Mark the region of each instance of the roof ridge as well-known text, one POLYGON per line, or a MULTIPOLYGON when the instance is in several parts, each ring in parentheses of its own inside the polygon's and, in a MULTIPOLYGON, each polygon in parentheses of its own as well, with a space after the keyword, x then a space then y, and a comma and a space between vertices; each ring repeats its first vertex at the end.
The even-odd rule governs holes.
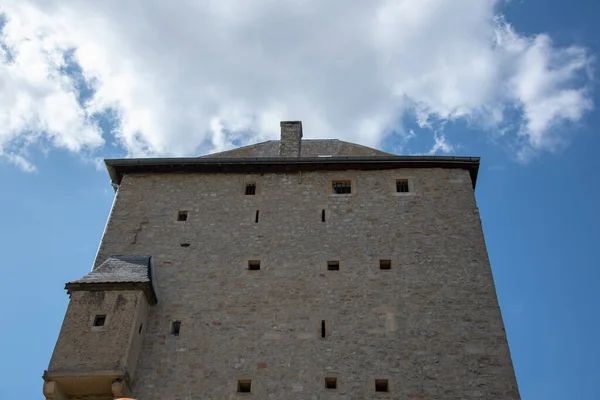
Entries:
POLYGON ((391 155, 395 156, 399 156, 397 154, 391 153, 378 149, 377 148, 361 144, 351 142, 343 140, 338 139, 334 139, 340 142, 349 144, 351 145, 364 147, 375 151, 391 155))
POLYGON ((220 152, 206 154, 202 156, 198 156, 197 158, 202 158, 210 156, 219 155, 219 154, 231 151, 240 149, 244 149, 255 146, 261 145, 280 140, 266 140, 266 141, 250 144, 247 145, 226 150, 218 151, 220 152))

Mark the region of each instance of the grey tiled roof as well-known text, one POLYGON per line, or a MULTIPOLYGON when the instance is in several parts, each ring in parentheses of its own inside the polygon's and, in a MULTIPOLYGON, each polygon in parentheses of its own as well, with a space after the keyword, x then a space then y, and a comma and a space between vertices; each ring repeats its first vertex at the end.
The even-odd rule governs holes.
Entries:
POLYGON ((114 255, 105 260, 102 264, 81 278, 67 283, 65 286, 69 294, 74 291, 115 290, 143 290, 149 303, 153 305, 157 303, 158 299, 155 287, 153 281, 153 264, 151 256, 122 256, 114 255))
MULTIPOLYGON (((365 146, 335 139, 303 139, 301 143, 301 157, 308 157, 329 156, 333 157, 378 156, 383 156, 387 157, 396 155, 365 146)), ((209 158, 266 157, 279 157, 280 140, 272 140, 264 142, 234 149, 227 151, 207 155, 202 157, 209 158)))
POLYGON ((151 256, 111 256, 99 266, 81 278, 70 282, 68 284, 106 283, 118 283, 122 282, 151 283, 151 256))

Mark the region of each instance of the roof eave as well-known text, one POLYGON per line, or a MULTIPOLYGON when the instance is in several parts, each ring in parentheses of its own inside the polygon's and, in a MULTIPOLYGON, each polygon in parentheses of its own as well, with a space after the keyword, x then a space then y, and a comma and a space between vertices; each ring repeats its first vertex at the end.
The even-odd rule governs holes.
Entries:
POLYGON ((198 172, 202 173, 235 172, 286 172, 316 170, 373 169, 412 168, 459 168, 469 170, 473 186, 475 188, 480 161, 480 157, 444 156, 374 156, 362 157, 310 157, 292 158, 270 157, 248 158, 148 158, 114 159, 104 159, 112 183, 119 185, 125 173, 187 173, 198 172))

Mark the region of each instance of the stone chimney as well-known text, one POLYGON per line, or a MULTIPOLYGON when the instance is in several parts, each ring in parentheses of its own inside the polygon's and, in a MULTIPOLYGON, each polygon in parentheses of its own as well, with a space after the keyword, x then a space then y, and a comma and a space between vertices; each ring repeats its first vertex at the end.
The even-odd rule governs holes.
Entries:
POLYGON ((302 125, 301 121, 281 121, 280 125, 281 131, 279 154, 280 157, 300 157, 301 153, 302 125))

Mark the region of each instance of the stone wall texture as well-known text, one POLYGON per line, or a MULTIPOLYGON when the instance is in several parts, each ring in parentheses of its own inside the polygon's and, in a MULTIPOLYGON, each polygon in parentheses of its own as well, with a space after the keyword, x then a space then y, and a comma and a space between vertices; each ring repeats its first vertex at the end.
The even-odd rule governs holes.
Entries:
POLYGON ((71 294, 71 298, 49 366, 48 371, 56 371, 123 370, 127 367, 131 345, 135 350, 136 346, 139 325, 145 316, 146 300, 142 291, 133 290, 129 291, 76 291, 71 294), (93 322, 96 315, 106 315, 105 325, 101 327, 94 327, 93 322))
POLYGON ((455 399, 518 400, 518 392, 469 172, 458 169, 400 169, 392 170, 254 174, 147 174, 124 176, 94 265, 98 265, 110 255, 153 255, 159 303, 149 309, 133 390, 134 398, 149 400, 236 399, 240 398, 273 399, 455 399), (331 180, 352 179, 352 195, 330 195, 331 180), (414 193, 395 194, 395 181, 408 177, 414 193), (375 379, 388 379, 389 392, 375 392, 375 379), (237 393, 238 380, 251 380, 251 393, 237 393), (244 196, 245 183, 257 183, 256 196, 244 196), (169 327, 172 320, 182 321, 179 336, 170 334, 169 327), (325 377, 337 377, 337 389, 325 389, 325 377), (260 260, 260 271, 248 271, 248 260, 260 260), (177 211, 188 211, 188 221, 177 222, 177 211), (392 260, 390 270, 379 269, 379 260, 392 260), (327 270, 327 261, 339 261, 339 271, 327 270), (325 321, 326 338, 321 337, 321 321, 325 321))

